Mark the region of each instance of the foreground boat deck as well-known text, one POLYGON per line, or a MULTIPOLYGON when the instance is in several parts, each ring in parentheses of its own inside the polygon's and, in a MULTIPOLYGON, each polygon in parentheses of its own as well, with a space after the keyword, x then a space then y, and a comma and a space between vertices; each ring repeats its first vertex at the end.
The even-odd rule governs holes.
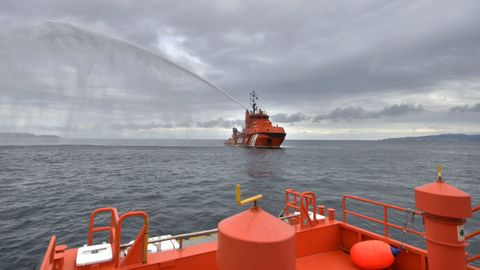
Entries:
MULTIPOLYGON (((339 221, 326 219, 314 227, 305 229, 295 224, 296 233, 295 237, 297 254, 296 263, 296 270, 347 270, 360 269, 355 267, 350 258, 348 251, 351 246, 359 240, 376 239, 386 240, 383 237, 339 221)), ((216 254, 217 250, 217 240, 205 243, 184 247, 183 249, 166 251, 148 255, 148 263, 115 268, 112 262, 95 265, 91 267, 76 267, 75 262, 77 249, 70 249, 65 251, 65 255, 63 267, 64 270, 87 269, 95 269, 99 270, 108 269, 133 269, 142 269, 146 270, 153 269, 165 269, 176 270, 199 269, 198 266, 201 265, 201 269, 208 270, 217 270, 216 254)), ((392 269, 426 269, 426 251, 417 248, 409 245, 405 245, 406 253, 398 257, 392 269), (403 266, 408 264, 408 268, 403 266)))
MULTIPOLYGON (((418 211, 347 195, 343 197, 343 221, 335 220, 335 209, 328 208, 328 215, 324 216, 327 212, 323 205, 317 208, 315 195, 311 192, 300 193, 288 188, 286 192, 286 205, 280 221, 256 206, 256 200, 254 207, 222 221, 217 229, 180 235, 150 241, 148 237, 148 215, 140 211, 124 213, 119 219, 116 208, 97 209, 91 214, 88 244, 92 246, 92 236, 95 231, 110 231, 111 243, 110 259, 76 265, 78 248, 69 249, 64 245, 57 246, 55 236, 52 237, 43 261, 40 270, 131 270, 135 269, 150 270, 158 269, 179 270, 191 270, 195 269, 210 270, 251 269, 250 265, 255 264, 255 269, 268 270, 278 270, 272 265, 288 257, 287 269, 308 270, 346 270, 359 269, 353 264, 350 254, 353 246, 361 242, 369 240, 386 244, 389 252, 392 247, 401 251, 389 265, 388 270, 416 270, 457 269, 480 270, 479 268, 467 263, 460 268, 447 266, 451 260, 451 250, 461 250, 461 263, 472 262, 480 259, 480 254, 466 256, 464 249, 465 240, 456 240, 457 245, 435 241, 447 247, 447 256, 442 256, 435 261, 430 258, 426 250, 390 238, 392 228, 427 239, 426 233, 407 227, 407 223, 403 226, 388 222, 388 211, 398 211, 413 219, 415 215, 421 215, 424 223, 429 217, 418 211), (235 264, 222 265, 221 260, 230 231, 222 230, 222 225, 225 220, 235 220, 244 227, 233 227, 237 237, 234 244, 243 248, 238 250, 228 259, 235 260, 235 264), (138 234, 134 243, 121 245, 121 235, 122 221, 131 216, 144 217, 144 225, 138 234), (375 205, 383 208, 384 220, 376 219, 347 209, 347 199, 375 205), (286 253, 282 245, 270 246, 274 242, 266 241, 265 235, 272 234, 273 225, 287 229, 288 233, 288 248, 286 253), (355 226, 347 222, 347 215, 383 225, 383 235, 355 226), (147 244, 178 239, 181 243, 173 249, 147 254, 147 244), (110 226, 93 227, 96 213, 111 212, 112 220, 110 226), (252 258, 248 267, 238 266, 252 258), (129 253, 123 257, 122 253, 127 249, 129 253), (442 267, 431 265, 440 262, 442 267), (250 230, 261 227, 260 231, 250 230), (294 200, 288 199, 292 193, 294 200), (299 201, 307 205, 301 207, 299 201), (309 203, 312 207, 313 211, 309 211, 309 203), (268 259, 263 261, 265 254, 268 259)), ((94 255, 103 254, 110 249, 109 244, 102 244, 100 249, 95 250, 94 255)), ((260 195, 240 201, 240 190, 237 186, 237 201, 243 203, 253 199, 258 199, 260 195)), ((471 209, 467 204, 464 211, 474 213, 480 210, 480 205, 471 209)), ((480 234, 480 229, 464 237, 468 240, 480 234)), ((454 227, 454 236, 457 237, 457 228, 463 229, 463 222, 461 227, 454 227)), ((85 251, 81 251, 81 256, 85 256, 85 251)), ((274 229, 276 236, 279 231, 274 229)))
POLYGON ((299 258, 297 258, 296 262, 296 266, 298 270, 314 270, 318 269, 331 270, 341 269, 348 270, 359 270, 352 262, 350 258, 349 254, 343 251, 331 251, 329 252, 325 252, 299 258))

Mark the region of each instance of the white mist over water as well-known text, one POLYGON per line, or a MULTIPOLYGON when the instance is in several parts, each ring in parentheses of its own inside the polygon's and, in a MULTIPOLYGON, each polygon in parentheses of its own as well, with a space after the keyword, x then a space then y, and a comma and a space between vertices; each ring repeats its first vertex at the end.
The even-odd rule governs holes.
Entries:
POLYGON ((207 137, 219 131, 241 123, 238 119, 244 111, 221 95, 215 94, 214 90, 219 91, 243 107, 245 106, 225 91, 196 74, 158 55, 130 43, 88 31, 79 27, 57 22, 45 22, 41 24, 18 28, 1 36, 0 43, 0 132, 28 132, 40 134, 51 134, 70 137, 170 137, 180 133, 189 138, 195 138, 195 134, 188 134, 199 130, 198 138, 207 137), (219 114, 232 108, 231 115, 219 114))

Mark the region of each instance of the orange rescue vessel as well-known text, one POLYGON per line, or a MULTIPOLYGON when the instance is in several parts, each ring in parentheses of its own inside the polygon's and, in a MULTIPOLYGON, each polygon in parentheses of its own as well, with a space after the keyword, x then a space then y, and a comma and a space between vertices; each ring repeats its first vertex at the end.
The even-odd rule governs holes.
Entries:
POLYGON ((225 145, 234 146, 260 147, 267 148, 279 148, 284 140, 286 135, 284 128, 277 125, 273 126, 268 114, 260 109, 258 109, 256 101, 259 100, 254 90, 251 94, 251 101, 252 111, 246 110, 245 115, 245 126, 240 133, 234 126, 232 137, 225 141, 225 145))

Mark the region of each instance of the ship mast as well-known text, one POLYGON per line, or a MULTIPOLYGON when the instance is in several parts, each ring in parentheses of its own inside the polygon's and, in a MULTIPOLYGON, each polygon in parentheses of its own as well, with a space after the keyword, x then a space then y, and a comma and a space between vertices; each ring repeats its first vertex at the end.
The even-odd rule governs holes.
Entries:
POLYGON ((255 114, 257 109, 257 105, 256 100, 258 100, 258 98, 255 91, 253 90, 250 94, 251 97, 250 104, 252 107, 252 114, 255 114))

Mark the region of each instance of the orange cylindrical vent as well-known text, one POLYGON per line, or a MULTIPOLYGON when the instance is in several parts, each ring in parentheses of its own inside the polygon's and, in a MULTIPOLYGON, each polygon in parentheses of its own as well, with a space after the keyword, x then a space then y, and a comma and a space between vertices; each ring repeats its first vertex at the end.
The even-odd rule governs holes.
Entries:
POLYGON ((465 251, 467 243, 464 237, 463 226, 465 222, 465 218, 470 218, 472 213, 471 206, 471 199, 470 195, 440 180, 415 188, 416 207, 424 212, 425 230, 425 236, 427 248, 429 269, 441 270, 460 269, 466 269, 467 265, 465 251))
POLYGON ((268 269, 283 270, 295 270, 295 232, 293 227, 257 207, 255 207, 225 219, 220 222, 218 226, 218 239, 217 262, 219 270, 264 270, 268 269))

